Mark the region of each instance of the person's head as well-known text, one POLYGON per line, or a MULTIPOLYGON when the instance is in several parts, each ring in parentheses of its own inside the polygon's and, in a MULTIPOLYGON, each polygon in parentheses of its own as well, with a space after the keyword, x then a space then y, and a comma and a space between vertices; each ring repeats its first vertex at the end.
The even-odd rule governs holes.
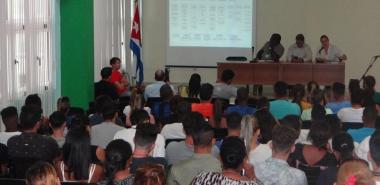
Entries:
POLYGON ((131 162, 132 150, 131 145, 127 142, 121 139, 117 139, 110 142, 107 146, 105 150, 105 175, 108 182, 113 182, 114 177, 115 179, 115 174, 120 171, 124 171, 129 169, 128 168, 131 162))
POLYGON ((373 176, 366 161, 359 159, 354 159, 345 162, 341 165, 338 171, 337 176, 336 185, 375 185, 375 182, 372 180, 373 176))
POLYGON ((353 154, 354 148, 354 143, 353 139, 350 134, 349 134, 345 132, 341 132, 337 134, 332 138, 332 147, 335 157, 342 163, 345 161, 350 160, 354 158, 353 154))
POLYGON ((320 41, 323 48, 328 48, 329 46, 329 39, 326 35, 322 35, 320 38, 320 41))
POLYGON ((308 140, 311 141, 312 145, 320 149, 327 149, 328 147, 328 141, 331 137, 330 127, 329 126, 326 122, 322 121, 312 121, 312 123, 309 134, 308 135, 308 140))
POLYGON ((2 120, 6 128, 6 131, 16 131, 19 123, 17 108, 13 106, 9 106, 1 110, 1 114, 2 120))
POLYGON ((189 82, 189 97, 197 97, 199 93, 201 86, 201 76, 197 73, 195 73, 191 75, 189 82))
POLYGON ((375 107, 376 106, 368 106, 364 108, 362 119, 365 127, 369 127, 373 128, 375 125, 377 117, 377 111, 375 107))
POLYGON ((287 93, 287 88, 288 86, 286 82, 282 81, 277 81, 274 85, 274 91, 275 95, 277 98, 281 98, 286 97, 288 92, 287 93))
POLYGON ((200 124, 206 124, 206 123, 202 115, 203 114, 201 114, 197 112, 187 112, 189 113, 185 113, 185 115, 183 117, 182 123, 184 131, 186 135, 191 137, 194 129, 194 126, 200 124))
POLYGON ((235 73, 230 69, 227 69, 223 70, 221 78, 221 81, 227 84, 230 84, 232 81, 235 75, 235 73))
POLYGON ((23 106, 21 110, 20 117, 20 125, 22 130, 30 130, 35 129, 37 130, 40 124, 41 116, 42 112, 41 109, 34 106, 23 106))
POLYGON ((363 80, 363 89, 370 90, 372 90, 373 91, 375 87, 376 83, 376 81, 374 77, 370 75, 367 75, 363 80))
POLYGON ((54 130, 58 130, 64 128, 66 123, 64 122, 66 122, 66 118, 63 112, 57 111, 53 112, 49 117, 49 123, 50 127, 54 130))
POLYGON ((192 136, 193 142, 195 149, 200 148, 202 148, 211 149, 213 142, 214 132, 212 128, 209 124, 203 123, 199 123, 195 125, 194 124, 193 129, 192 136))
POLYGON ((149 123, 150 119, 149 113, 146 110, 142 109, 135 109, 137 110, 133 110, 130 115, 130 120, 132 125, 137 125, 143 123, 149 123))
POLYGON ((26 177, 25 182, 26 180, 26 185, 60 185, 60 181, 54 167, 50 164, 46 162, 37 162, 28 169, 26 173, 26 177))
POLYGON ((254 116, 249 115, 245 115, 242 119, 241 123, 240 138, 244 139, 245 143, 246 151, 248 152, 250 151, 251 143, 256 141, 251 140, 254 139, 256 139, 257 141, 258 136, 260 133, 260 128, 258 122, 254 116))
POLYGON ((241 169, 245 158, 246 158, 247 154, 246 153, 246 149, 243 141, 238 137, 228 137, 224 139, 220 149, 220 155, 222 163, 223 169, 232 169, 237 170, 241 169))
POLYGON ((156 70, 155 73, 155 80, 158 81, 164 81, 165 77, 165 72, 162 70, 156 70))
POLYGON ((227 115, 227 117, 226 122, 227 120, 227 127, 229 131, 240 131, 241 127, 241 123, 242 117, 239 113, 235 112, 233 112, 227 115))
POLYGON ((305 96, 305 89, 304 85, 300 84, 295 84, 297 85, 293 85, 295 86, 293 87, 291 96, 293 97, 293 103, 296 103, 300 105, 300 103, 303 99, 305 96))
POLYGON ((326 119, 329 126, 330 126, 330 130, 331 136, 335 136, 336 134, 340 133, 342 126, 340 119, 336 116, 338 115, 332 114, 328 114, 327 116, 326 114, 326 119))
POLYGON ((101 69, 101 78, 104 80, 109 80, 111 76, 112 72, 112 68, 110 67, 105 67, 101 69))
POLYGON ((116 57, 114 57, 110 59, 110 62, 109 62, 113 70, 119 70, 121 67, 121 62, 120 58, 116 57))
POLYGON ((173 114, 172 115, 172 123, 177 122, 181 122, 182 124, 185 115, 191 112, 191 104, 189 102, 185 101, 180 101, 174 110, 172 110, 173 114))
POLYGON ((304 46, 305 40, 304 35, 302 34, 298 34, 296 37, 296 43, 297 47, 302 48, 304 46))
POLYGON ((65 96, 61 97, 57 100, 57 110, 63 112, 65 114, 67 114, 69 112, 70 106, 70 101, 69 97, 65 96))
POLYGON ((352 91, 351 94, 351 104, 354 105, 361 105, 363 102, 363 94, 364 96, 363 90, 359 89, 352 91))
POLYGON ((41 98, 37 95, 39 94, 31 94, 27 96, 24 103, 25 106, 34 106, 38 108, 41 108, 42 110, 42 103, 41 98))
POLYGON ((249 98, 249 94, 248 89, 244 87, 240 87, 237 91, 237 97, 236 97, 238 104, 245 104, 247 103, 249 98))
POLYGON ((133 184, 136 185, 165 185, 166 183, 165 171, 163 166, 158 164, 154 164, 148 163, 139 167, 136 171, 134 180, 133 184))
POLYGON ((336 100, 340 100, 341 98, 345 96, 345 86, 344 84, 339 82, 335 82, 332 87, 334 99, 336 100))
POLYGON ((105 95, 101 95, 97 97, 96 96, 95 103, 95 109, 96 113, 101 114, 103 110, 104 104, 108 103, 106 102, 111 102, 112 100, 109 96, 105 95))
POLYGON ((272 140, 272 131, 273 127, 277 124, 277 122, 273 115, 268 111, 260 111, 255 113, 255 115, 259 125, 260 129, 260 139, 259 137, 260 143, 264 143, 264 144, 271 140, 272 140))
POLYGON ((280 120, 280 124, 286 126, 287 126, 293 129, 297 132, 297 137, 299 136, 302 126, 302 121, 299 116, 293 115, 288 115, 286 116, 282 119, 280 120))
POLYGON ((170 85, 169 84, 165 84, 161 86, 160 91, 160 96, 163 101, 168 101, 174 96, 173 91, 170 85))
POLYGON ((118 115, 118 107, 117 103, 113 101, 108 101, 110 102, 106 102, 103 106, 102 113, 102 117, 103 115, 104 120, 111 121, 115 119, 118 115))
POLYGON ((311 94, 314 90, 318 89, 319 91, 320 87, 319 89, 319 84, 315 81, 311 81, 309 82, 308 83, 306 89, 307 90, 307 94, 311 94))
POLYGON ((157 136, 157 135, 159 132, 157 125, 149 123, 140 123, 142 124, 138 124, 136 128, 136 133, 134 139, 135 146, 135 150, 137 150, 137 149, 146 151, 148 153, 153 150, 154 144, 156 140, 157 136))
POLYGON ((204 83, 206 84, 202 84, 199 91, 199 95, 201 100, 203 101, 207 101, 211 99, 213 92, 213 86, 210 84, 208 83, 204 83))
POLYGON ((352 93, 352 92, 360 89, 360 81, 357 79, 350 79, 349 84, 349 88, 348 86, 349 92, 351 95, 352 93))
POLYGON ((296 130, 290 127, 283 125, 278 125, 273 128, 273 130, 272 146, 272 150, 274 154, 283 154, 287 155, 294 151, 294 146, 295 142, 298 137, 298 134, 296 130))
POLYGON ((145 104, 145 102, 144 95, 142 94, 136 93, 132 93, 130 97, 130 105, 132 110, 141 109, 143 109, 145 104))
POLYGON ((322 90, 317 89, 315 90, 311 93, 311 103, 314 105, 321 104, 319 105, 324 105, 325 101, 324 96, 324 94, 322 90))
POLYGON ((312 121, 316 121, 320 120, 325 121, 326 119, 326 112, 325 107, 319 104, 314 104, 312 109, 311 112, 311 119, 312 121))
POLYGON ((281 35, 277 33, 273 33, 271 36, 270 40, 269 41, 269 42, 271 46, 275 46, 279 44, 280 44, 281 40, 281 35))
POLYGON ((368 157, 373 165, 374 165, 375 169, 375 170, 379 168, 380 168, 380 131, 375 131, 371 136, 369 143, 369 152, 368 157))

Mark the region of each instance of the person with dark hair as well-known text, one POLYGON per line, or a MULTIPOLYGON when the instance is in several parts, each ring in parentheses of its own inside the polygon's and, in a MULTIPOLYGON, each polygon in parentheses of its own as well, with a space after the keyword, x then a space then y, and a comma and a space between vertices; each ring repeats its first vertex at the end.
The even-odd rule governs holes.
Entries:
POLYGON ((359 143, 361 142, 367 137, 373 134, 374 131, 375 133, 375 125, 377 117, 377 112, 374 106, 369 106, 364 108, 362 119, 364 126, 364 127, 357 129, 351 129, 347 130, 347 134, 348 133, 353 137, 354 141, 359 143))
POLYGON ((249 115, 253 115, 256 109, 249 106, 248 105, 249 93, 247 88, 243 87, 242 87, 237 90, 237 95, 236 99, 237 101, 237 105, 233 106, 230 106, 226 109, 225 114, 228 114, 233 112, 237 112, 242 116, 249 115))
POLYGON ((21 133, 18 129, 19 122, 17 108, 12 106, 10 106, 1 110, 1 115, 3 123, 5 127, 5 132, 0 132, 0 143, 7 145, 8 139, 12 137, 13 136, 20 135, 21 133))
POLYGON ((311 49, 309 45, 305 43, 305 39, 303 34, 298 34, 296 37, 296 43, 292 45, 288 48, 287 56, 287 60, 288 62, 297 63, 305 63, 303 62, 311 63, 312 61, 312 53, 311 49))
POLYGON ((104 149, 107 145, 108 143, 112 141, 114 136, 117 131, 125 129, 122 127, 116 124, 116 120, 118 116, 118 106, 116 102, 111 101, 104 104, 102 112, 102 117, 103 115, 104 121, 100 124, 91 127, 91 144, 94 145, 102 147, 104 149))
POLYGON ((58 98, 57 103, 57 111, 60 111, 65 114, 66 117, 70 111, 70 101, 69 97, 65 96, 61 96, 63 97, 58 98))
POLYGON ((266 160, 255 167, 255 171, 258 179, 259 179, 265 184, 282 184, 286 185, 290 184, 295 185, 307 185, 306 177, 304 172, 298 169, 288 166, 287 160, 290 154, 294 151, 295 147, 295 142, 298 136, 296 131, 290 127, 283 125, 277 125, 273 130, 273 137, 271 146, 272 150, 272 157, 266 160))
POLYGON ((52 165, 46 162, 37 162, 37 163, 30 167, 27 172, 25 181, 26 185, 61 185, 60 181, 57 175, 57 173, 52 165))
POLYGON ((312 120, 312 114, 313 110, 317 108, 321 109, 323 110, 321 111, 325 113, 321 115, 323 116, 327 114, 333 114, 332 110, 328 108, 324 108, 325 101, 323 91, 321 90, 314 90, 311 95, 311 100, 312 108, 304 110, 303 111, 301 115, 301 118, 303 121, 312 120))
POLYGON ((361 89, 360 84, 360 83, 359 79, 350 79, 349 82, 348 91, 349 89, 349 94, 351 95, 353 91, 355 91, 361 89))
MULTIPOLYGON (((114 57, 110 59, 110 65, 112 68, 112 72, 109 81, 111 83, 116 87, 117 92, 119 96, 128 96, 128 85, 129 85, 128 81, 119 70, 120 70, 121 66, 121 59, 116 57, 114 57)), ((112 97, 111 95, 110 97, 112 97)))
POLYGON ((263 184, 258 180, 256 179, 254 173, 253 168, 246 160, 247 154, 244 143, 240 138, 236 137, 227 137, 223 142, 221 149, 220 157, 222 162, 222 172, 202 172, 197 175, 190 184, 192 185, 213 184, 223 184, 246 185, 254 185, 263 184))
POLYGON ((131 147, 129 143, 119 139, 118 140, 114 140, 109 143, 106 148, 105 159, 105 180, 98 183, 98 185, 132 185, 134 180, 134 176, 129 173, 129 168, 131 161, 132 151, 131 147))
MULTIPOLYGON (((173 91, 170 85, 168 84, 163 84, 160 88, 160 95, 161 101, 157 102, 152 105, 152 114, 156 119, 157 123, 161 125, 162 126, 170 122, 171 117, 173 112, 172 108, 174 97, 173 91)), ((181 100, 183 99, 179 96, 175 96, 179 99, 181 100)))
POLYGON ((300 107, 302 111, 308 109, 312 107, 312 106, 308 101, 307 103, 307 99, 305 95, 305 86, 301 84, 297 84, 293 86, 292 95, 293 98, 292 103, 297 103, 300 107))
MULTIPOLYGON (((41 120, 41 109, 34 106, 23 106, 20 115, 20 124, 22 131, 21 135, 17 135, 10 138, 7 143, 8 149, 8 154, 10 162, 10 166, 15 165, 19 162, 25 160, 31 160, 35 161, 40 160, 44 161, 51 162, 57 157, 59 153, 59 149, 57 144, 55 140, 47 136, 43 136, 36 133, 39 128, 41 120)), ((11 167, 11 176, 17 178, 25 178, 25 173, 27 168, 23 169, 19 169, 11 167)))
POLYGON ((330 44, 329 39, 326 35, 323 35, 320 37, 321 47, 317 52, 315 60, 320 63, 339 62, 341 62, 347 60, 347 56, 343 53, 341 49, 334 45, 330 44))
POLYGON ((165 170, 163 166, 158 164, 145 164, 143 165, 137 169, 135 176, 135 181, 134 179, 133 185, 166 185, 166 181, 165 170))
POLYGON ((320 90, 319 84, 315 81, 310 81, 307 83, 306 90, 306 94, 307 100, 310 104, 311 100, 311 96, 312 92, 316 90, 320 90))
POLYGON ((305 172, 307 179, 308 184, 315 185, 321 171, 326 168, 332 166, 336 166, 337 162, 334 155, 329 152, 329 144, 328 142, 331 137, 330 129, 328 124, 323 121, 313 121, 309 133, 308 138, 311 144, 296 144, 295 151, 290 155, 289 160, 289 164, 305 172))
POLYGON ((66 141, 62 148, 63 152, 63 161, 57 162, 55 167, 62 182, 79 182, 96 183, 103 178, 103 168, 99 165, 95 163, 92 154, 90 134, 88 130, 87 126, 82 123, 78 123, 70 129, 66 137, 66 141))
POLYGON ((334 114, 337 114, 341 108, 351 107, 351 103, 345 99, 345 86, 344 84, 339 82, 335 82, 332 87, 333 93, 333 97, 334 101, 330 102, 325 105, 326 108, 330 108, 334 114))
MULTIPOLYGON (((131 123, 132 124, 131 128, 124 128, 118 131, 112 136, 114 140, 117 139, 121 139, 127 142, 131 145, 133 151, 135 149, 134 138, 136 135, 136 133, 138 125, 142 124, 149 123, 150 118, 149 113, 142 109, 139 109, 132 112, 130 117, 131 123)), ((154 143, 153 156, 154 157, 165 157, 165 141, 164 137, 160 134, 157 134, 157 138, 154 143)))
POLYGON ((215 98, 219 98, 228 100, 233 97, 236 97, 237 93, 237 88, 231 85, 232 81, 235 76, 235 72, 230 69, 224 69, 218 83, 215 84, 213 89, 213 93, 212 97, 215 98))
POLYGON ((380 183, 380 131, 376 131, 371 137, 369 141, 369 152, 368 156, 369 160, 372 165, 373 169, 374 179, 376 181, 376 185, 380 183))
POLYGON ((281 43, 281 35, 277 33, 273 33, 271 36, 270 40, 267 42, 265 44, 258 52, 256 56, 257 59, 260 60, 268 60, 279 61, 279 60, 282 56, 284 53, 284 48, 281 43))
POLYGON ((373 99, 374 95, 378 92, 375 91, 376 80, 373 76, 369 75, 368 75, 364 77, 363 82, 363 95, 364 93, 363 100, 363 105, 364 107, 369 106, 371 106, 375 104, 373 99))
POLYGON ((89 115, 89 122, 91 126, 94 126, 99 124, 103 122, 104 120, 103 115, 102 117, 102 112, 104 105, 112 101, 112 100, 109 96, 105 95, 100 95, 102 96, 98 96, 95 100, 95 113, 91 115, 89 115))
POLYGON ((241 123, 242 117, 239 113, 235 112, 233 112, 227 115, 227 122, 228 136, 226 137, 231 137, 233 136, 240 137, 241 123))
POLYGON ((204 117, 205 118, 210 119, 213 115, 213 104, 211 103, 211 99, 213 92, 214 87, 210 84, 208 83, 206 83, 201 85, 199 92, 200 99, 200 103, 192 103, 191 106, 191 110, 197 112, 201 113, 204 117))
POLYGON ((291 102, 287 100, 288 96, 287 87, 288 86, 285 82, 281 81, 275 82, 274 89, 276 100, 270 102, 270 111, 275 118, 279 120, 286 116, 287 115, 295 115, 299 116, 301 114, 301 110, 299 106, 295 103, 291 103, 291 102))
POLYGON ((133 141, 135 146, 133 152, 132 162, 130 167, 130 171, 133 175, 134 174, 138 168, 144 164, 148 163, 159 164, 163 165, 166 169, 167 163, 167 162, 165 158, 161 157, 152 157, 152 154, 159 130, 157 126, 150 123, 141 123, 143 124, 138 124, 136 128, 136 132, 133 141))
POLYGON ((201 83, 201 76, 197 73, 195 73, 191 75, 189 82, 189 86, 188 97, 193 98, 197 98, 200 93, 201 83))
MULTIPOLYGON (((112 68, 110 67, 103 67, 101 71, 101 77, 102 79, 94 84, 94 97, 97 98, 97 97, 102 95, 106 95, 110 97, 114 100, 115 100, 119 97, 116 86, 112 83, 111 82, 111 76, 113 72, 112 68)), ((118 81, 117 83, 119 83, 118 81)))
POLYGON ((39 94, 31 94, 27 96, 24 103, 24 106, 36 106, 37 108, 41 108, 42 110, 42 103, 41 98, 37 95, 39 94))
MULTIPOLYGON (((155 73, 155 78, 156 82, 153 83, 146 86, 144 92, 144 97, 147 101, 148 99, 149 98, 155 98, 160 97, 160 89, 164 84, 168 84, 164 81, 165 79, 165 72, 162 70, 156 70, 155 73)), ((172 88, 173 93, 174 95, 174 89, 171 85, 170 87, 172 88)))
POLYGON ((351 93, 351 107, 343 108, 337 113, 338 118, 344 123, 345 122, 349 122, 362 123, 362 119, 364 108, 363 106, 362 108, 363 98, 363 90, 359 89, 360 90, 356 90, 351 93))
POLYGON ((166 139, 164 140, 173 139, 185 139, 186 137, 186 135, 184 131, 183 123, 186 117, 186 115, 190 113, 191 111, 191 104, 186 101, 183 101, 178 104, 177 112, 178 118, 177 122, 172 123, 164 125, 164 126, 161 130, 161 135, 166 139))
POLYGON ((65 142, 65 138, 64 134, 66 127, 66 118, 63 112, 59 111, 56 111, 52 113, 49 118, 49 125, 51 128, 53 132, 51 136, 57 143, 60 149, 61 148, 65 142))
POLYGON ((321 172, 319 177, 317 181, 317 185, 334 185, 334 181, 335 183, 338 171, 339 165, 343 164, 346 161, 350 161, 348 160, 354 159, 354 142, 351 136, 345 132, 341 132, 333 137, 332 142, 332 147, 333 153, 338 161, 339 164, 336 166, 331 166, 329 167, 325 170, 321 172))
POLYGON ((287 115, 289 116, 286 116, 282 119, 280 121, 280 125, 287 126, 293 129, 297 132, 297 141, 296 139, 295 143, 302 143, 307 140, 308 139, 306 139, 309 132, 309 129, 302 129, 302 121, 299 116, 291 115, 287 115))
POLYGON ((194 155, 193 155, 187 159, 180 161, 176 163, 172 166, 168 176, 168 185, 186 185, 190 183, 195 176, 199 173, 203 171, 208 172, 221 172, 221 165, 218 159, 214 157, 211 153, 214 140, 214 133, 212 127, 205 123, 201 122, 197 123, 193 126, 193 131, 191 131, 191 135, 194 147, 194 155))

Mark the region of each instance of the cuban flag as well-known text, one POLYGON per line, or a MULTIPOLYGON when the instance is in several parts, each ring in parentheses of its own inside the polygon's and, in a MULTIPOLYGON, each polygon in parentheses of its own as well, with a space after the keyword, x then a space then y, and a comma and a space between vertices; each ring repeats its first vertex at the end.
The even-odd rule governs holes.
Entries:
POLYGON ((133 75, 137 78, 136 80, 138 85, 141 85, 144 79, 143 66, 142 57, 141 50, 142 52, 141 35, 141 30, 139 12, 138 0, 135 0, 135 8, 133 21, 131 30, 130 47, 130 48, 134 55, 136 60, 135 64, 136 68, 135 75, 133 75))

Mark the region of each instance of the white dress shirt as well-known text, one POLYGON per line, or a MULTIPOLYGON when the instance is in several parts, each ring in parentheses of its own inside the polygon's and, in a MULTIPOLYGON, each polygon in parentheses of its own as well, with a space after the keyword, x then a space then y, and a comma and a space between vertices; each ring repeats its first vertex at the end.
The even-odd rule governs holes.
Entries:
POLYGON ((287 60, 290 61, 291 61, 293 57, 302 58, 304 62, 311 62, 312 58, 312 51, 309 45, 305 43, 302 48, 300 48, 295 44, 291 45, 288 49, 287 56, 287 60))
POLYGON ((340 57, 344 55, 341 49, 334 45, 330 44, 327 52, 323 49, 319 48, 316 53, 316 60, 321 59, 325 59, 329 62, 338 62, 340 61, 339 58, 340 57))

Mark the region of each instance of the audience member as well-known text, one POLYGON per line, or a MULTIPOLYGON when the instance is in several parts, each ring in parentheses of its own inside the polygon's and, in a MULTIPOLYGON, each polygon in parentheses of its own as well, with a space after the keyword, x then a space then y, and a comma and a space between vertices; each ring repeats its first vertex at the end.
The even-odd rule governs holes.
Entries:
POLYGON ((351 107, 351 103, 345 99, 345 85, 339 82, 335 82, 332 87, 333 93, 333 101, 326 104, 325 106, 326 108, 330 108, 332 110, 333 114, 336 114, 343 108, 351 107))
POLYGON ((272 114, 275 118, 279 120, 286 116, 287 115, 298 115, 298 117, 301 113, 300 108, 296 103, 291 103, 291 102, 287 100, 288 96, 287 91, 287 85, 284 81, 279 81, 275 83, 274 87, 275 97, 276 95, 276 100, 270 102, 270 107, 269 109, 272 114))
POLYGON ((60 111, 56 111, 52 113, 49 118, 49 124, 53 132, 51 136, 57 143, 60 149, 61 148, 65 142, 65 133, 64 133, 66 129, 66 121, 64 113, 60 111))
POLYGON ((312 106, 309 102, 307 102, 305 94, 305 89, 304 85, 300 84, 295 84, 297 85, 294 85, 292 92, 293 99, 292 103, 297 103, 300 107, 302 112, 302 110, 305 110, 313 107, 312 106))
POLYGON ((361 89, 360 85, 360 81, 357 79, 350 79, 349 82, 349 84, 348 88, 350 96, 351 96, 352 92, 357 91, 355 90, 359 90, 361 89))
POLYGON ((215 99, 213 105, 213 116, 209 119, 208 120, 209 124, 214 128, 218 129, 222 129, 227 128, 226 118, 224 113, 227 106, 226 102, 224 100, 220 99, 215 99))
POLYGON ((245 144, 246 150, 248 153, 258 147, 260 144, 258 141, 258 140, 260 133, 260 128, 257 120, 254 116, 250 115, 247 115, 242 118, 241 123, 240 138, 242 138, 245 144))
POLYGON ((369 106, 373 106, 375 104, 373 100, 373 98, 376 92, 375 89, 376 81, 374 77, 370 75, 368 75, 364 77, 363 82, 363 102, 362 104, 364 107, 369 106))
POLYGON ((253 115, 255 111, 255 109, 249 106, 248 105, 249 93, 247 88, 242 87, 237 90, 237 95, 236 99, 237 101, 237 105, 228 107, 225 112, 225 114, 229 115, 228 114, 233 112, 237 112, 242 116, 249 115, 253 115))
MULTIPOLYGON (((325 102, 324 95, 322 90, 314 90, 311 95, 311 100, 312 108, 304 110, 301 115, 301 118, 303 121, 312 120, 312 115, 313 109, 317 108, 316 107, 316 106, 320 106, 324 107, 325 102)), ((331 114, 333 113, 331 109, 327 108, 323 108, 321 109, 325 109, 325 114, 331 114)))
POLYGON ((99 124, 103 122, 104 120, 103 116, 102 115, 103 108, 105 104, 107 104, 113 100, 108 96, 106 95, 99 95, 95 100, 95 113, 89 116, 89 121, 91 126, 94 126, 99 124))
POLYGON ((179 103, 177 110, 178 118, 178 122, 167 124, 163 127, 161 131, 161 135, 166 139, 164 140, 173 139, 185 139, 186 135, 184 131, 183 123, 186 115, 191 112, 191 104, 185 101, 179 103))
POLYGON ((0 143, 0 177, 6 177, 8 174, 8 155, 7 146, 4 144, 0 143))
POLYGON ((165 72, 162 70, 157 70, 155 73, 155 80, 157 81, 145 87, 144 96, 145 100, 148 100, 148 98, 156 98, 160 97, 160 87, 167 83, 164 82, 165 76, 165 72))
POLYGON ((315 60, 320 63, 341 62, 348 59, 347 58, 347 57, 337 46, 330 44, 329 39, 326 35, 323 35, 320 37, 321 47, 317 52, 315 60))
POLYGON ((117 131, 125 129, 122 127, 116 124, 116 120, 118 116, 118 107, 116 103, 112 101, 104 104, 102 112, 102 117, 103 115, 104 121, 100 124, 96 125, 91 128, 91 144, 94 145, 102 147, 104 149, 108 144, 108 143, 112 141, 114 136, 117 131))
POLYGON ((356 160, 358 159, 354 160, 351 160, 346 162, 341 165, 338 171, 336 185, 375 185, 375 183, 373 179, 373 175, 369 169, 368 167, 368 163, 362 160, 356 160))
POLYGON ((124 115, 126 116, 126 120, 125 123, 127 127, 131 127, 132 126, 130 118, 132 112, 136 110, 143 109, 148 113, 149 113, 150 119, 148 120, 152 123, 155 123, 155 120, 153 115, 151 115, 151 110, 150 108, 145 106, 145 100, 143 95, 142 94, 138 94, 137 91, 132 91, 130 98, 130 105, 125 106, 125 107, 123 110, 124 115))
POLYGON ((326 115, 326 119, 329 126, 330 126, 330 130, 331 136, 333 136, 334 138, 335 135, 340 133, 342 129, 342 124, 338 117, 334 114, 329 114, 331 115, 326 115))
POLYGON ((133 185, 166 185, 166 180, 164 167, 158 164, 145 164, 143 165, 137 169, 135 176, 135 180, 133 183, 133 185))
POLYGON ((189 82, 188 97, 191 98, 198 98, 199 93, 200 95, 201 81, 201 76, 197 73, 193 73, 190 78, 189 82))
POLYGON ((61 184, 59 179, 57 175, 57 173, 52 165, 46 162, 37 162, 37 163, 30 167, 27 172, 25 181, 26 185, 59 185, 61 184))
POLYGON ((286 126, 287 126, 293 129, 297 132, 297 141, 296 139, 295 143, 301 143, 303 144, 308 143, 310 142, 307 142, 307 136, 309 132, 309 129, 302 129, 302 122, 299 116, 291 115, 289 115, 280 120, 280 124, 286 126))
POLYGON ((298 34, 296 37, 296 43, 292 45, 288 48, 287 56, 287 60, 288 62, 297 63, 302 63, 306 62, 307 63, 311 63, 312 61, 312 53, 311 49, 309 45, 305 43, 305 39, 303 34, 298 34))
POLYGON ((131 161, 132 150, 129 143, 122 140, 113 140, 107 145, 106 150, 105 159, 106 157, 105 166, 105 174, 106 180, 98 183, 98 185, 132 185, 134 180, 134 176, 129 173, 129 168, 131 161))
POLYGON ((241 123, 242 117, 239 113, 235 112, 233 112, 227 115, 227 122, 228 136, 226 137, 231 137, 233 136, 240 137, 241 123))
POLYGON ((202 84, 199 90, 200 102, 201 103, 192 103, 191 106, 191 110, 197 112, 201 113, 204 117, 204 118, 209 119, 213 117, 214 115, 213 110, 214 110, 212 102, 211 104, 211 99, 213 91, 213 87, 211 84, 207 83, 203 84, 202 84))
POLYGON ((290 127, 283 125, 277 125, 273 130, 273 138, 271 146, 272 150, 272 157, 257 165, 255 171, 257 178, 261 180, 265 184, 272 184, 281 185, 279 184, 288 185, 307 185, 306 177, 304 172, 298 169, 289 166, 287 162, 289 155, 294 151, 295 147, 295 142, 298 136, 296 131, 290 127))
POLYGON ((134 145, 135 145, 133 153, 132 162, 130 168, 130 172, 135 175, 136 170, 142 165, 147 163, 160 164, 164 166, 166 168, 167 164, 167 161, 162 157, 152 157, 152 152, 154 148, 155 142, 157 138, 158 131, 158 127, 157 126, 150 123, 140 123, 142 124, 138 124, 136 128, 136 132, 134 138, 134 145))
POLYGON ((173 91, 169 84, 165 84, 163 85, 162 85, 159 91, 160 91, 160 95, 161 101, 157 103, 154 104, 152 108, 152 113, 153 115, 156 119, 158 124, 162 125, 162 126, 169 122, 172 114, 171 100, 173 99, 173 91))
POLYGON ((18 115, 16 107, 10 106, 1 110, 1 114, 2 120, 4 124, 5 128, 5 132, 0 132, 0 143, 6 145, 7 145, 8 139, 12 137, 13 136, 20 135, 21 133, 18 129, 19 122, 18 115))
POLYGON ((312 92, 316 90, 320 90, 319 84, 315 81, 311 81, 309 82, 308 83, 306 89, 306 94, 308 103, 309 102, 311 102, 311 96, 312 92))
POLYGON ((347 132, 353 137, 354 141, 358 143, 362 142, 365 138, 371 135, 372 135, 375 130, 375 126, 377 115, 377 114, 376 110, 374 106, 369 106, 364 108, 362 119, 364 126, 363 128, 355 129, 349 129, 347 132))
POLYGON ((351 93, 351 105, 353 106, 346 108, 342 108, 337 114, 338 118, 344 123, 345 122, 349 122, 362 123, 362 119, 363 113, 364 108, 362 107, 363 97, 363 91, 361 90, 356 90, 352 92, 351 93))
POLYGON ((194 130, 195 131, 191 132, 194 148, 194 154, 189 158, 176 163, 172 166, 168 176, 168 185, 177 185, 179 184, 186 185, 190 184, 192 180, 198 173, 203 172, 221 172, 221 165, 218 159, 211 155, 212 148, 214 139, 213 138, 214 135, 213 130, 208 124, 200 122, 202 123, 198 123, 194 126, 194 130))
POLYGON ((368 156, 369 160, 372 165, 374 178, 372 178, 376 181, 376 185, 380 183, 380 132, 378 131, 376 131, 371 137, 369 143, 369 152, 368 156))
POLYGON ((223 142, 220 155, 223 169, 221 173, 219 172, 201 172, 195 177, 191 183, 191 185, 212 184, 223 184, 246 185, 252 185, 263 184, 255 178, 253 168, 246 160, 247 154, 245 149, 244 142, 240 138, 236 137, 227 137, 223 142))
MULTIPOLYGON (((131 115, 131 119, 132 127, 130 128, 123 129, 118 131, 113 135, 113 139, 121 139, 131 144, 132 150, 136 149, 133 141, 136 136, 137 128, 140 124, 144 124, 149 123, 149 119, 150 119, 149 115, 145 110, 141 109, 139 110, 135 110, 131 115)), ((154 142, 153 157, 165 157, 165 141, 164 137, 160 134, 157 134, 157 136, 154 142)))
MULTIPOLYGON (((106 95, 110 97, 114 100, 115 100, 119 97, 116 85, 114 85, 111 81, 111 76, 113 72, 112 68, 110 67, 103 67, 101 71, 101 77, 102 79, 94 84, 94 90, 95 98, 102 95, 106 95)), ((115 84, 118 83, 120 84, 121 83, 117 81, 115 84)))
POLYGON ((214 85, 213 93, 212 97, 215 98, 227 99, 228 100, 233 97, 236 97, 237 93, 237 88, 231 85, 233 79, 235 75, 235 74, 232 70, 228 69, 225 69, 222 73, 220 81, 214 85))
MULTIPOLYGON (((121 59, 116 57, 114 57, 110 59, 110 64, 112 68, 112 72, 111 76, 109 80, 112 84, 114 84, 117 90, 118 95, 121 96, 128 96, 128 81, 119 70, 120 70, 121 66, 121 59)), ((112 97, 111 95, 110 97, 112 97)))

